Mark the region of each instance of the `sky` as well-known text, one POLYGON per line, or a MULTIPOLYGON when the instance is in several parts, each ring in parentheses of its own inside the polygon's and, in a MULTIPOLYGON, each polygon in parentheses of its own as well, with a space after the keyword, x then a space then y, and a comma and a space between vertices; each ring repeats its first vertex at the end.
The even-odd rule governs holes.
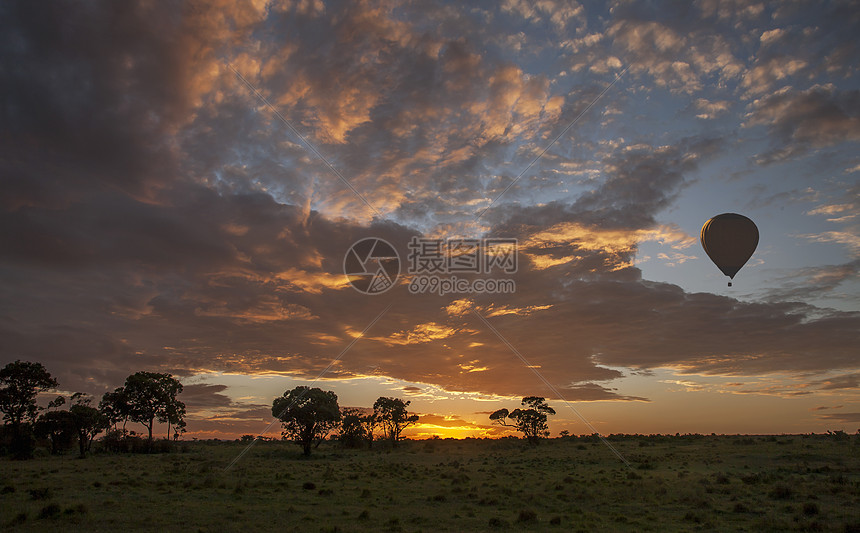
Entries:
POLYGON ((548 0, 466 4, 430 1, 208 1, 0 3, 0 365, 19 359, 41 362, 60 381, 60 392, 84 391, 99 396, 139 370, 171 373, 183 382, 190 438, 235 438, 243 434, 279 435, 271 416, 272 399, 298 384, 336 391, 341 406, 370 406, 380 395, 404 398, 421 421, 406 432, 415 438, 505 435, 487 416, 528 396, 543 396, 556 410, 549 429, 574 433, 797 433, 860 428, 860 72, 860 12, 852 2, 584 2, 548 0), (408 271, 412 239, 516 239, 516 270, 460 275, 464 278, 514 282, 511 292, 416 293, 408 288, 422 273, 408 271), (698 243, 703 222, 726 211, 743 214, 757 223, 759 246, 731 287, 698 243), (399 254, 400 275, 388 291, 365 295, 344 274, 344 258, 354 243, 366 237, 388 241, 399 254))

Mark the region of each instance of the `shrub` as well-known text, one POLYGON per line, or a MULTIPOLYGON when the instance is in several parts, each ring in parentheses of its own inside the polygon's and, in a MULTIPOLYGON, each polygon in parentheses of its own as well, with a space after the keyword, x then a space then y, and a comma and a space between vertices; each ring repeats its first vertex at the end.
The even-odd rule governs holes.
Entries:
POLYGON ((773 487, 769 494, 770 497, 774 499, 779 499, 783 500, 791 498, 794 493, 792 488, 784 484, 778 484, 773 487))
POLYGON ((60 506, 56 503, 52 503, 45 506, 40 510, 38 514, 38 518, 41 519, 55 518, 59 516, 61 512, 60 506))
POLYGON ((819 514, 820 510, 818 504, 814 502, 808 502, 803 505, 802 511, 804 515, 810 516, 819 514))
POLYGON ((37 488, 33 489, 30 489, 29 492, 31 499, 36 501, 45 500, 49 499, 52 495, 52 492, 50 488, 37 488))

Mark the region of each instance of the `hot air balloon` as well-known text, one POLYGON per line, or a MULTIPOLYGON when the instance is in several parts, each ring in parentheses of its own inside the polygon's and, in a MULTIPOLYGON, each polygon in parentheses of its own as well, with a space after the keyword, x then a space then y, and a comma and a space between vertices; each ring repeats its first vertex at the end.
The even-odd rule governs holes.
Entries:
MULTIPOLYGON (((742 215, 734 213, 725 213, 716 216, 707 221, 702 228, 700 238, 702 246, 709 257, 725 275, 732 279, 750 258, 756 249, 759 238, 758 229, 753 221, 742 215)), ((730 280, 728 287, 733 286, 730 280)))

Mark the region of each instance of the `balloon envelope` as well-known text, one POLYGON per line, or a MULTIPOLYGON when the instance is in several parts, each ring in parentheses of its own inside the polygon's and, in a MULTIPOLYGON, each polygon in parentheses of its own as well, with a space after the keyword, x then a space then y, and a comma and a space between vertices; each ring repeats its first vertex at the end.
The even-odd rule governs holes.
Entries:
POLYGON ((759 238, 758 230, 753 221, 743 215, 732 213, 725 213, 716 216, 707 221, 702 227, 700 239, 703 247, 709 257, 723 273, 732 279, 753 254, 757 246, 759 238))

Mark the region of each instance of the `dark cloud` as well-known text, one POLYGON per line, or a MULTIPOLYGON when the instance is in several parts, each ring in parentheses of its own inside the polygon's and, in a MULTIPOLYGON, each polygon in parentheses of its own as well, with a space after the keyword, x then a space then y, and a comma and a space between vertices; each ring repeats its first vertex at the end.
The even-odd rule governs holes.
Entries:
POLYGON ((657 147, 641 144, 629 146, 606 157, 602 162, 602 172, 592 189, 584 192, 572 203, 552 201, 542 205, 519 207, 507 205, 491 208, 486 217, 494 222, 493 234, 517 236, 524 240, 530 231, 548 228, 560 223, 575 223, 597 228, 601 231, 649 229, 657 226, 656 215, 670 204, 688 181, 688 175, 697 169, 700 164, 714 157, 725 146, 724 139, 712 137, 684 138, 674 145, 657 147))
POLYGON ((852 413, 839 413, 818 415, 818 419, 824 420, 849 423, 860 422, 860 412, 856 412, 852 413))
POLYGON ((849 37, 860 31, 860 16, 849 1, 829 1, 816 5, 816 9, 810 10, 803 3, 774 5, 770 22, 753 30, 754 43, 758 46, 753 62, 743 76, 742 86, 755 95, 790 84, 794 81, 802 82, 815 78, 837 81, 856 72, 856 67, 847 59, 860 53, 860 48, 856 40, 849 37))
POLYGON ((860 373, 852 373, 815 382, 822 390, 856 389, 860 386, 860 373))
POLYGON ((860 275, 860 259, 839 265, 828 265, 796 269, 789 274, 780 277, 778 287, 769 290, 764 297, 771 301, 792 301, 807 302, 823 296, 839 299, 841 297, 850 298, 850 296, 841 293, 841 288, 845 283, 855 279, 860 275))
POLYGON ((6 206, 66 204, 83 198, 92 191, 119 190, 136 198, 157 199, 162 189, 173 186, 177 154, 170 135, 185 123, 204 93, 212 89, 212 41, 218 38, 216 28, 204 22, 212 12, 202 3, 194 10, 177 9, 177 4, 112 3, 79 3, 36 6, 27 2, 7 2, 0 9, 0 32, 4 52, 0 57, 0 68, 4 73, 2 167, 8 178, 4 183, 6 206))
POLYGON ((210 384, 185 384, 181 395, 181 399, 189 409, 202 408, 223 408, 232 406, 232 400, 226 395, 221 393, 228 388, 226 385, 210 384))
POLYGON ((758 161, 763 164, 779 161, 808 152, 810 150, 849 141, 860 141, 860 90, 841 91, 830 85, 816 85, 804 91, 784 90, 755 101, 747 118, 748 125, 765 125, 777 145, 769 151, 759 156, 758 161))
POLYGON ((839 405, 835 406, 822 406, 816 407, 809 409, 812 411, 818 411, 832 409, 838 409, 843 407, 843 405, 839 405))

